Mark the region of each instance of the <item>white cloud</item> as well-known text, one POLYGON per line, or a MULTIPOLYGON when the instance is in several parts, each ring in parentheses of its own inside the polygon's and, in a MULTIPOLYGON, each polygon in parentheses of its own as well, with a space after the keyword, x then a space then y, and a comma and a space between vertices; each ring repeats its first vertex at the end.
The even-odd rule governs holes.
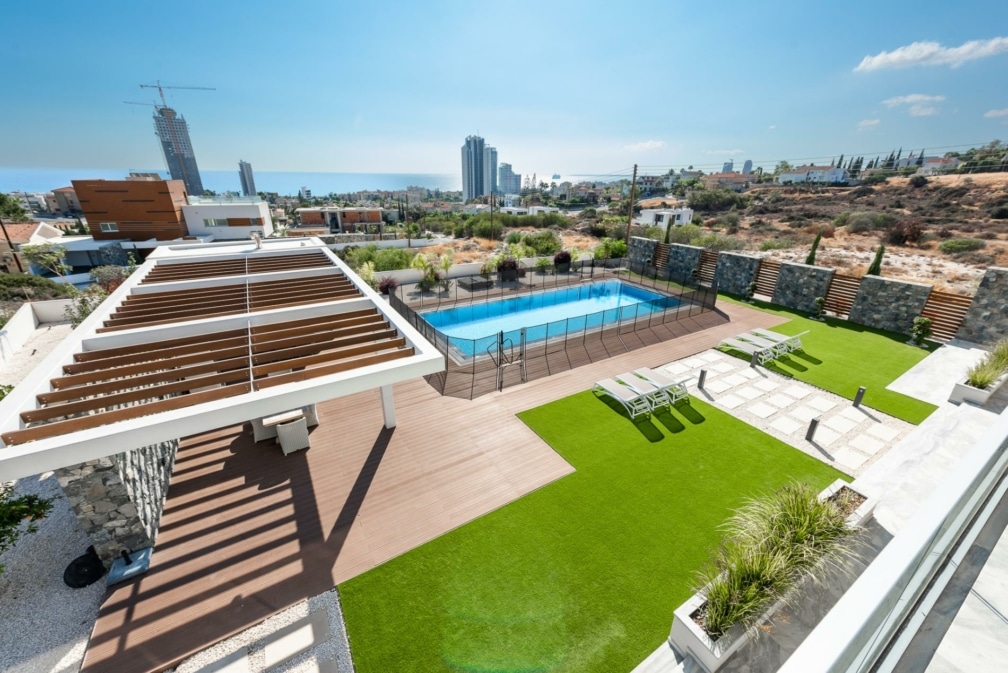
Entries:
POLYGON ((663 149, 667 146, 664 140, 648 140, 645 141, 625 146, 625 149, 632 152, 645 152, 663 149))
POLYGON ((1008 52, 1008 37, 998 37, 986 40, 973 40, 956 47, 947 47, 937 42, 915 42, 909 45, 902 46, 890 52, 883 51, 873 56, 866 56, 854 70, 854 72, 879 70, 889 68, 903 68, 921 65, 926 66, 947 65, 956 68, 970 61, 1008 52))
POLYGON ((768 131, 771 131, 776 130, 777 126, 775 125, 771 125, 768 127, 768 131))
POLYGON ((908 111, 911 116, 932 116, 938 114, 938 108, 932 106, 916 104, 911 106, 908 111))
POLYGON ((859 131, 867 130, 879 125, 881 120, 877 119, 867 119, 859 122, 857 126, 859 131))
POLYGON ((993 109, 986 112, 983 116, 988 119, 993 118, 1008 117, 1008 108, 1001 109, 993 109))
POLYGON ((913 94, 908 95, 892 97, 881 102, 888 107, 895 107, 901 105, 905 105, 931 103, 941 102, 945 100, 945 96, 939 95, 913 94))
POLYGON ((714 155, 732 156, 744 154, 746 150, 740 149, 720 149, 718 150, 708 150, 704 153, 714 155))

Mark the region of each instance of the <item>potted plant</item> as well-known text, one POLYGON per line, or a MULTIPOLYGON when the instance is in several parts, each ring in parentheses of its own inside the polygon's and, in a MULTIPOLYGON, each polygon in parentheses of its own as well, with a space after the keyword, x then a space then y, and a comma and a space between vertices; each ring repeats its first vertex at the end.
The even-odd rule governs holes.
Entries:
POLYGON ((818 494, 807 485, 795 483, 787 485, 772 494, 751 500, 733 514, 725 525, 726 535, 712 562, 699 576, 703 587, 675 611, 669 642, 679 653, 691 655, 706 670, 712 673, 757 632, 760 625, 786 602, 807 579, 820 574, 847 555, 855 528, 871 516, 875 503, 840 480, 818 494))
POLYGON ((378 286, 379 289, 383 295, 388 295, 398 287, 398 280, 393 276, 384 276, 379 279, 378 286))
POLYGON ((932 335, 932 322, 930 318, 920 316, 914 318, 912 326, 910 330, 911 343, 919 347, 924 347, 924 341, 932 335))
POLYGON ((500 260, 498 267, 498 273, 502 282, 516 281, 518 277, 519 264, 517 259, 512 257, 505 257, 500 260))
POLYGON ((536 270, 542 275, 548 275, 552 266, 550 259, 545 257, 541 257, 536 259, 535 266, 536 270))
POLYGON ((1008 380, 1008 339, 1003 339, 997 343, 983 359, 968 370, 965 381, 955 383, 949 401, 955 403, 967 402, 979 405, 985 404, 1008 380))
POLYGON ((814 303, 814 311, 811 319, 819 321, 825 321, 825 297, 820 296, 815 298, 814 303))
POLYGON ((747 303, 753 303, 753 298, 755 294, 757 287, 755 280, 748 284, 744 292, 744 301, 747 303))
POLYGON ((572 259, 571 253, 566 250, 560 250, 554 255, 553 262, 557 273, 566 273, 570 271, 572 259))

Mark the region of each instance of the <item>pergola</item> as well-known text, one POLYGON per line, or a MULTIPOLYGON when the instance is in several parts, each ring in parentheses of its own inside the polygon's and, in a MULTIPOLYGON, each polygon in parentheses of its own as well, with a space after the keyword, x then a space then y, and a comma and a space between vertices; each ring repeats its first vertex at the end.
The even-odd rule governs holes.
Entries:
POLYGON ((230 425, 370 389, 379 389, 386 428, 396 426, 392 384, 443 370, 443 356, 317 238, 165 246, 159 248, 0 404, 0 481, 19 478, 230 425))

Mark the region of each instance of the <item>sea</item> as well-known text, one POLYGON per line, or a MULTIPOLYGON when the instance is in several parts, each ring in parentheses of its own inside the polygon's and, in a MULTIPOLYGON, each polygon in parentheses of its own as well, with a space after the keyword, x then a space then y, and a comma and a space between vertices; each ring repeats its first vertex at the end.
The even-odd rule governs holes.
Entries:
MULTIPOLYGON (((281 195, 296 195, 302 187, 307 187, 313 195, 340 194, 373 190, 403 190, 410 186, 416 186, 447 191, 461 190, 461 174, 300 172, 258 171, 253 168, 256 190, 264 192, 275 192, 281 195)), ((27 192, 46 192, 62 187, 70 186, 73 179, 96 179, 121 180, 131 172, 159 173, 163 178, 169 176, 165 169, 137 168, 117 169, 31 168, 0 167, 0 192, 22 191, 27 192)), ((233 170, 201 170, 200 174, 204 188, 220 193, 231 191, 240 193, 240 182, 237 169, 233 170)))

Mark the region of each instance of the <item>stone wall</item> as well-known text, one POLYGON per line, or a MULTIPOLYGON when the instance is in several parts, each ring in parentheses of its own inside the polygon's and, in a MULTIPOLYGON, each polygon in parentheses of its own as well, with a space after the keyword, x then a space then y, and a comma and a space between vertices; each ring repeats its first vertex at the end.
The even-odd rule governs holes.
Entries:
POLYGON ((815 298, 825 296, 835 270, 802 264, 782 262, 779 274, 772 299, 772 303, 805 312, 815 312, 815 298))
POLYGON ((669 247, 669 253, 667 263, 667 270, 670 278, 675 281, 680 281, 684 279, 689 278, 694 270, 699 268, 702 248, 696 246, 692 246, 680 244, 671 244, 669 247))
POLYGON ((78 520, 101 558, 108 564, 118 557, 122 549, 137 550, 154 546, 169 482, 178 446, 177 439, 57 470, 56 475, 78 520))
POLYGON ((871 275, 863 276, 849 315, 848 321, 876 328, 904 334, 908 334, 915 318, 920 316, 932 288, 928 285, 895 280, 871 275))
POLYGON ((972 303, 956 336, 961 339, 982 344, 991 344, 1003 338, 1008 338, 1008 268, 993 267, 987 270, 973 299, 972 303))
POLYGON ((760 263, 760 258, 743 254, 728 252, 719 252, 715 274, 715 280, 719 291, 737 295, 743 295, 746 289, 755 279, 760 263))
POLYGON ((639 237, 631 237, 627 255, 631 269, 640 272, 647 264, 650 259, 650 265, 654 267, 654 257, 657 244, 656 240, 639 237))

